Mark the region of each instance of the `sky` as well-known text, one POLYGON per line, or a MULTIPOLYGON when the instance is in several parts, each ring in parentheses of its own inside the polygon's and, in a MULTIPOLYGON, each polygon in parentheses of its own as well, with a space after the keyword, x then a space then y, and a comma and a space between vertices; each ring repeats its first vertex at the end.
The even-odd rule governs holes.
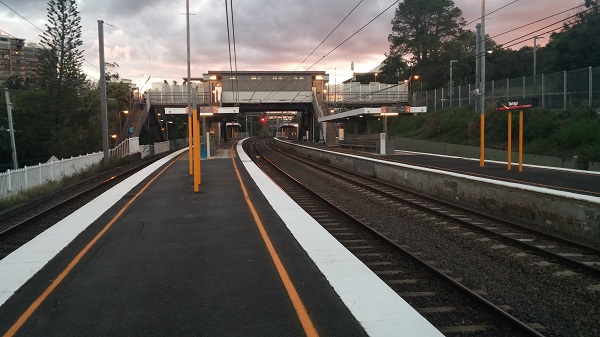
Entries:
MULTIPOLYGON (((351 65, 353 61, 355 72, 367 72, 380 65, 389 49, 388 36, 391 32, 391 22, 398 4, 385 11, 395 0, 364 0, 321 46, 323 40, 361 0, 234 0, 233 5, 233 21, 229 21, 230 28, 234 27, 238 70, 266 71, 323 70, 328 72, 332 84, 352 77, 351 65), (380 14, 381 15, 358 33, 356 31, 380 14), (333 49, 354 33, 356 34, 337 49, 333 49), (301 62, 316 48, 315 52, 302 65, 301 62)), ((75 0, 82 19, 82 37, 85 62, 82 68, 93 81, 99 79, 98 32, 98 20, 104 21, 105 62, 116 62, 119 66, 116 70, 122 78, 130 79, 135 83, 173 81, 180 83, 187 75, 186 36, 186 2, 182 0, 75 0)), ((461 9, 465 22, 476 21, 481 15, 481 4, 485 1, 485 13, 501 9, 486 17, 486 33, 500 44, 531 33, 523 44, 514 45, 513 50, 533 43, 533 36, 561 26, 556 23, 575 13, 571 8, 581 4, 583 0, 454 0, 455 6, 461 9), (503 35, 497 35, 563 11, 564 13, 503 35), (550 24, 550 28, 534 31, 550 24)), ((191 77, 200 77, 208 71, 230 70, 225 3, 230 1, 214 0, 190 0, 191 77)), ((47 0, 0 0, 0 30, 3 36, 8 34, 32 42, 39 42, 41 31, 46 28, 47 0)), ((547 42, 549 33, 537 40, 541 46, 547 42)), ((475 22, 465 27, 475 31, 475 22)))

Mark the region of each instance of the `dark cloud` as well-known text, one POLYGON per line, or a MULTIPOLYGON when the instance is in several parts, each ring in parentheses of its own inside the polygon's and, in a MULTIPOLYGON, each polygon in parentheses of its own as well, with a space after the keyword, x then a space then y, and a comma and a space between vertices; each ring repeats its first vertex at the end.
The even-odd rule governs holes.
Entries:
MULTIPOLYGON (((82 17, 82 39, 85 59, 95 66, 84 64, 91 76, 97 77, 98 51, 98 20, 104 20, 105 41, 107 61, 120 63, 119 73, 135 80, 142 74, 150 73, 153 77, 182 78, 186 73, 186 22, 184 1, 152 0, 78 0, 77 4, 82 17)), ((349 12, 360 1, 336 0, 282 0, 278 1, 256 0, 237 0, 233 4, 238 70, 293 70, 349 12)), ((389 48, 387 37, 390 32, 395 6, 327 57, 322 57, 390 5, 394 0, 366 0, 348 18, 300 68, 305 69, 319 61, 313 68, 337 74, 341 77, 350 75, 350 62, 354 61, 357 71, 367 71, 380 64, 389 48)), ((190 0, 190 21, 193 76, 200 76, 206 70, 229 69, 229 61, 224 0, 190 0)), ((551 1, 547 0, 518 1, 490 16, 486 23, 486 33, 493 36, 533 21, 578 5, 582 0, 551 1)), ((40 31, 0 4, 0 29, 31 42, 38 42, 40 31)), ((4 0, 5 3, 40 28, 44 29, 47 3, 39 0, 4 0)), ((481 11, 481 0, 456 0, 455 5, 460 8, 466 21, 477 19, 481 11)), ((497 42, 502 43, 536 30, 534 25, 496 38, 497 42)), ((486 0, 486 11, 490 12, 511 2, 511 0, 486 0)), ((566 18, 565 14, 537 24, 538 27, 566 18)), ((475 23, 466 28, 474 29, 475 23)))

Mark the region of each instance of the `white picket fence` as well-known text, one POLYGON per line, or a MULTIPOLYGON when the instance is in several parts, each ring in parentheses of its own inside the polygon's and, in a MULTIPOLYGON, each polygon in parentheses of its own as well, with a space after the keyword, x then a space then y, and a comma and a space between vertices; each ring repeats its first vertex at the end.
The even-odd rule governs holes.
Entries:
MULTIPOLYGON (((93 153, 50 162, 33 166, 28 166, 15 170, 9 170, 0 174, 0 199, 10 196, 33 187, 46 183, 54 181, 59 181, 64 178, 83 171, 103 160, 103 151, 93 153)), ((126 140, 113 149, 108 150, 112 158, 123 157, 140 151, 139 138, 135 137, 126 140)))

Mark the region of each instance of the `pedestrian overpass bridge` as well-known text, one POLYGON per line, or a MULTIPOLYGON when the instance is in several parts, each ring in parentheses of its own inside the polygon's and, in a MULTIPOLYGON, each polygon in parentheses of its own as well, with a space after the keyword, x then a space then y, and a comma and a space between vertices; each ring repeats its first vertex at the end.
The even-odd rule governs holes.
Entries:
MULTIPOLYGON (((296 119, 287 122, 298 123, 298 138, 316 141, 325 140, 336 131, 334 123, 319 123, 317 119, 355 108, 407 105, 409 95, 406 84, 386 84, 375 82, 364 84, 357 82, 348 82, 334 85, 329 82, 329 75, 322 71, 209 71, 200 78, 191 78, 191 104, 203 111, 207 122, 211 125, 215 123, 224 124, 243 120, 275 111, 296 112, 296 119)), ((183 78, 183 84, 153 83, 133 109, 133 113, 129 115, 127 125, 135 125, 135 137, 139 135, 144 126, 153 130, 153 138, 164 141, 166 137, 161 127, 160 114, 176 110, 185 113, 182 109, 188 106, 187 80, 183 78)))

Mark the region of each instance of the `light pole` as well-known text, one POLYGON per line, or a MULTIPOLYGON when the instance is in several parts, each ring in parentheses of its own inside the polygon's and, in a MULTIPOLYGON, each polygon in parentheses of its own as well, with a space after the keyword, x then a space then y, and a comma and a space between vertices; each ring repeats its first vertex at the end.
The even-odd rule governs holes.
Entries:
POLYGON ((120 142, 120 138, 122 133, 122 128, 121 113, 123 113, 127 115, 130 112, 127 110, 123 110, 125 111, 120 111, 118 112, 119 126, 119 133, 118 131, 119 140, 120 142))
POLYGON ((168 121, 164 124, 166 124, 166 130, 167 136, 167 140, 169 140, 169 124, 170 124, 174 123, 172 121, 168 121))
POLYGON ((450 60, 450 82, 449 89, 450 103, 450 107, 454 106, 453 105, 453 63, 455 63, 459 61, 457 60, 450 60))
POLYGON ((537 48, 537 39, 540 38, 540 39, 545 37, 543 36, 534 36, 533 56, 533 81, 534 91, 534 95, 537 95, 536 76, 537 68, 536 70, 537 64, 537 54, 536 56, 537 48))
POLYGON ((415 81, 420 81, 420 86, 419 99, 422 99, 422 79, 420 75, 416 74, 411 78, 415 81))

